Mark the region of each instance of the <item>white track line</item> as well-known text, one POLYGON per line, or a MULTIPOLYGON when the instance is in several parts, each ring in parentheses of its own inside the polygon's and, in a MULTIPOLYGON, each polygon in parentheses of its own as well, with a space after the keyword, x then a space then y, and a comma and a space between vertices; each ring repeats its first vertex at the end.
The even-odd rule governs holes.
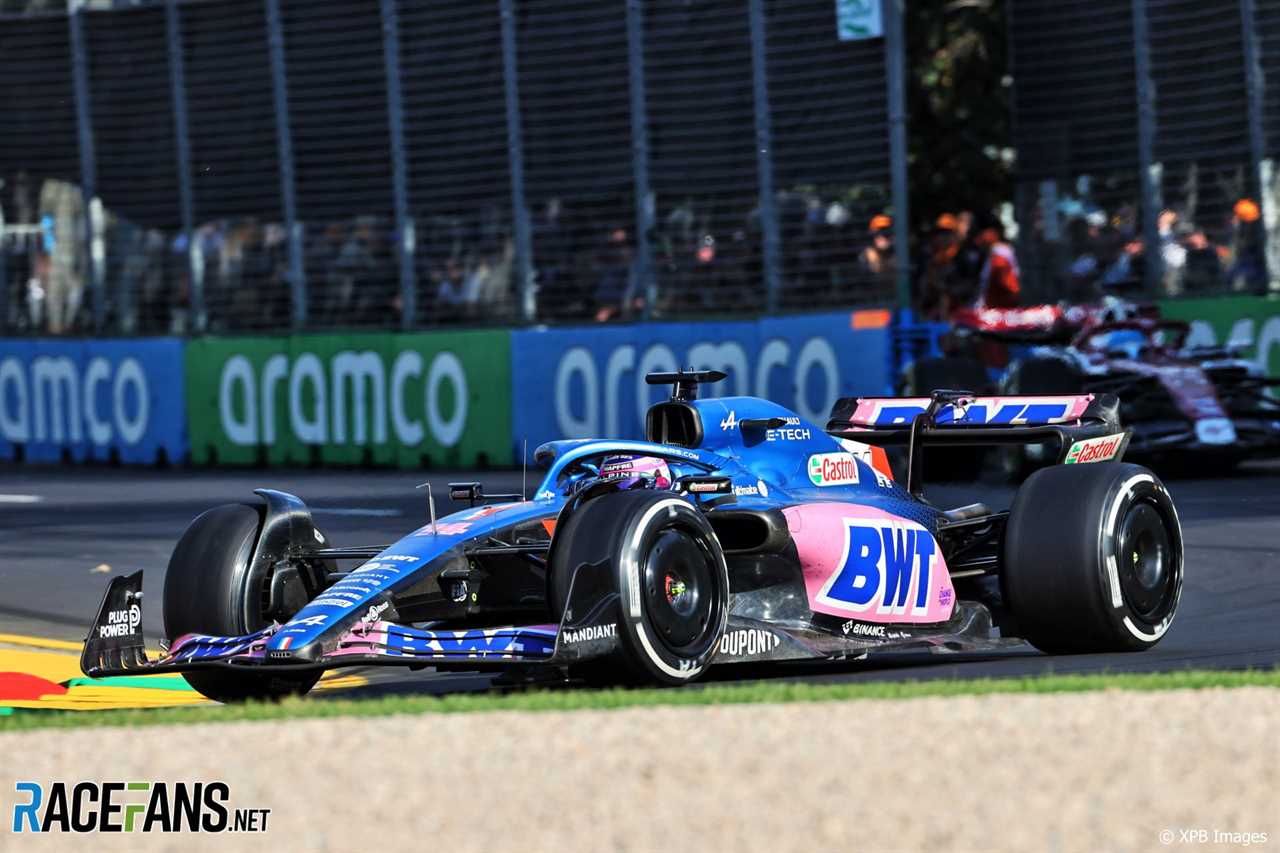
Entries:
POLYGON ((0 504, 34 504, 42 502, 44 498, 38 495, 20 494, 0 494, 0 504))

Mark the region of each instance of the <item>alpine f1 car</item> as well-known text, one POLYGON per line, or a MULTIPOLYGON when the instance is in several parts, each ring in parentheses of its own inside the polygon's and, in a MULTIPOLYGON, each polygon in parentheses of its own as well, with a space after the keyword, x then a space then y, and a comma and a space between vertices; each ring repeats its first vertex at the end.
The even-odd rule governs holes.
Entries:
POLYGON ((841 398, 824 430, 774 403, 750 397, 698 399, 698 386, 725 377, 712 371, 649 375, 650 384, 673 384, 671 397, 647 411, 647 440, 572 440, 547 443, 535 455, 547 471, 534 496, 487 495, 477 483, 451 484, 450 496, 471 506, 425 524, 391 545, 338 548, 324 536, 301 499, 264 488, 259 503, 218 506, 195 519, 178 542, 167 569, 162 601, 167 644, 159 659, 147 659, 141 629, 142 571, 112 580, 83 649, 82 668, 88 676, 180 672, 204 695, 226 701, 304 693, 329 668, 382 665, 472 670, 508 668, 616 681, 689 682, 721 663, 858 658, 889 649, 990 649, 1025 640, 1050 653, 1139 651, 1159 643, 1175 615, 1183 583, 1183 547, 1177 512, 1160 479, 1143 467, 1114 461, 1125 441, 1114 398, 1105 396, 977 397, 965 391, 938 391, 926 398, 841 398), (1006 512, 976 503, 944 510, 921 495, 921 448, 937 445, 964 447, 1027 441, 1054 443, 1064 464, 1042 469, 1027 480, 1006 512), (902 446, 909 458, 905 483, 893 480, 883 448, 902 446))
MULTIPOLYGON (((1018 309, 966 309, 956 313, 944 344, 947 357, 920 360, 906 367, 904 387, 952 385, 1011 394, 1113 394, 1120 400, 1120 421, 1131 430, 1129 455, 1155 464, 1200 457, 1223 471, 1250 457, 1280 455, 1280 400, 1268 393, 1280 380, 1267 378, 1257 364, 1243 359, 1233 347, 1188 347, 1189 323, 1160 318, 1156 307, 1110 298, 1096 306, 1042 306, 1018 309)), ((1053 459, 1043 446, 1027 445, 1006 449, 1001 457, 1010 476, 1021 476, 1053 459)))

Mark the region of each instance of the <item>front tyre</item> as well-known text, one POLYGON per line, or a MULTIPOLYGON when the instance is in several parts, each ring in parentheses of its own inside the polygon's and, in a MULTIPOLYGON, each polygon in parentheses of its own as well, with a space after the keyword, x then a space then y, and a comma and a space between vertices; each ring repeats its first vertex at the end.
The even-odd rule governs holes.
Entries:
POLYGON ((572 513, 556 534, 562 544, 555 549, 550 570, 552 603, 557 615, 563 614, 574 572, 607 572, 620 597, 618 632, 623 651, 619 676, 632 675, 666 684, 688 683, 703 674, 716 654, 728 618, 728 570, 718 541, 704 515, 687 500, 662 491, 636 490, 611 493, 590 500, 572 513))
MULTIPOLYGON (((264 577, 255 577, 250 564, 262 523, 261 508, 245 504, 226 504, 207 511, 193 521, 175 547, 166 573, 163 597, 163 613, 166 635, 170 642, 188 632, 220 636, 240 636, 266 627, 271 621, 264 612, 264 577)), ((321 676, 319 670, 294 673, 259 673, 211 669, 182 673, 188 683, 205 697, 226 703, 254 700, 278 700, 287 696, 306 694, 321 676)))
POLYGON ((1155 645, 1166 633, 1175 615, 1183 584, 1183 543, 1177 512, 1163 484, 1149 469, 1128 463, 1108 462, 1047 467, 1030 475, 1018 492, 1009 515, 1004 544, 1002 579, 1004 594, 1023 637, 1038 648, 1049 653, 1088 653, 1142 651, 1155 645))

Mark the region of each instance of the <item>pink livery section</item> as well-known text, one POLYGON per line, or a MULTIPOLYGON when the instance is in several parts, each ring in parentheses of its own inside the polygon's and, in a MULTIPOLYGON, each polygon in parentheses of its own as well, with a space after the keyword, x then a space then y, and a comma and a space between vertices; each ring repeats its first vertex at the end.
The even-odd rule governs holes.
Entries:
POLYGON ((955 605, 955 595, 946 563, 932 534, 919 523, 870 507, 841 503, 818 503, 789 507, 783 511, 797 549, 811 609, 818 613, 879 623, 935 623, 949 620, 955 605))
MULTIPOLYGON (((953 423, 973 425, 1044 425, 1070 422, 1080 419, 1093 399, 1092 394, 1054 396, 1013 396, 975 397, 966 405, 945 405, 938 412, 935 421, 938 425, 953 423)), ((909 425, 917 415, 923 414, 931 401, 927 398, 860 398, 850 423, 855 426, 875 428, 909 425)))

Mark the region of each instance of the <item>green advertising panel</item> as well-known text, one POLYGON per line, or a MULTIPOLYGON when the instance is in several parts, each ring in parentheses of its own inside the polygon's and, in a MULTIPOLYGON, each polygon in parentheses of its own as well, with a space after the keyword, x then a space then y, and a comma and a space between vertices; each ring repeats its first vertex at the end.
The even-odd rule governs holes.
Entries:
POLYGON ((1163 316, 1192 322, 1192 331, 1188 343, 1206 345, 1226 345, 1230 343, 1240 345, 1243 356, 1254 361, 1272 377, 1280 377, 1280 299, 1268 297, 1246 296, 1223 296, 1163 301, 1160 306, 1163 316))
POLYGON ((188 342, 185 353, 188 416, 192 459, 196 464, 313 464, 456 467, 511 464, 510 337, 506 331, 471 331, 450 333, 303 335, 274 338, 210 338, 188 342))

